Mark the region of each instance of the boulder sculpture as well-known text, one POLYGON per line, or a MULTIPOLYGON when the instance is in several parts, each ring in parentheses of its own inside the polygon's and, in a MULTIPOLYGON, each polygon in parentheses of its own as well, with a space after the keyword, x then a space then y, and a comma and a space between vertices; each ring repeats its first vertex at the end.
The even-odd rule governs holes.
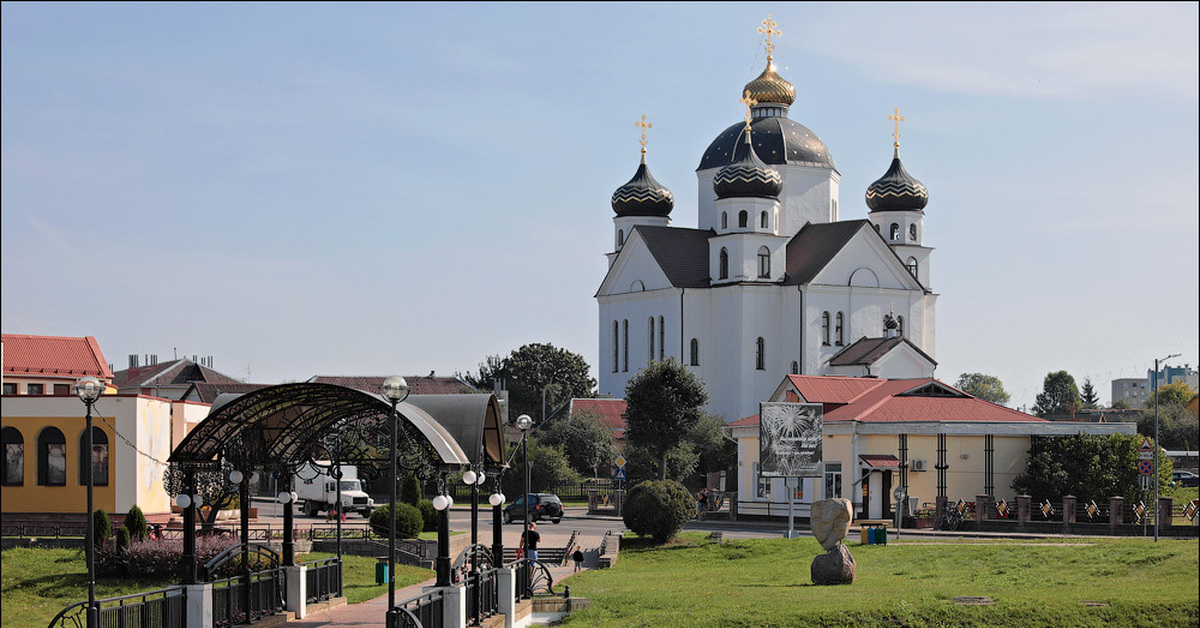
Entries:
POLYGON ((811 576, 813 584, 822 585, 850 584, 854 581, 856 570, 855 561, 842 541, 847 535, 853 516, 853 509, 849 500, 841 498, 821 500, 813 503, 810 521, 814 536, 827 553, 816 556, 811 567, 811 576))

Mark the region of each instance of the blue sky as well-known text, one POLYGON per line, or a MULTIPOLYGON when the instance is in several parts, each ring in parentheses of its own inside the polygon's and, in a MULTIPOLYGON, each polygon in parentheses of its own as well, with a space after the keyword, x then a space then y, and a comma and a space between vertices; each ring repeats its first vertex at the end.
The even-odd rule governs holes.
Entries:
POLYGON ((864 218, 863 192, 891 161, 891 109, 901 109, 904 165, 931 191, 925 226, 938 305, 937 377, 953 383, 963 371, 999 375, 1017 405, 1031 405, 1051 369, 1091 378, 1105 401, 1112 378, 1142 376, 1155 358, 1178 352, 1193 366, 1198 360, 1198 9, 1187 4, 278 4, 2 4, 2 321, 4 333, 95 336, 118 370, 131 354, 214 355, 217 370, 267 384, 323 374, 451 374, 530 342, 552 342, 598 362, 596 290, 612 240, 610 193, 632 176, 638 162, 638 117, 650 117, 649 161, 656 178, 675 193, 674 225, 695 226, 696 167, 707 144, 742 115, 739 89, 765 65, 759 22, 770 12, 783 32, 774 54, 782 75, 798 87, 791 115, 827 143, 841 172, 841 218, 864 218))

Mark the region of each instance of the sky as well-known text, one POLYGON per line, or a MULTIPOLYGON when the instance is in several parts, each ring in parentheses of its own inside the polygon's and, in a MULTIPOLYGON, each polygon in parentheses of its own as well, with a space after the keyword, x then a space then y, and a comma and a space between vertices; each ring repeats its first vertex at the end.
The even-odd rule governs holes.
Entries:
POLYGON ((769 13, 779 26, 774 60, 798 93, 789 116, 813 130, 829 147, 841 175, 840 219, 865 218, 864 191, 891 163, 893 108, 903 115, 900 150, 906 169, 929 189, 925 228, 937 305, 936 377, 952 384, 965 371, 999 376, 1016 407, 1032 406, 1047 373, 1064 369, 1108 400, 1112 378, 1143 377, 1156 358, 1178 353, 1172 364, 1199 364, 1198 4, 878 4, 856 3, 350 4, 66 4, 6 2, 2 4, 0 302, 4 333, 95 337, 114 369, 126 368, 129 355, 212 356, 216 370, 256 383, 299 381, 316 374, 454 374, 530 342, 552 343, 598 363, 597 290, 612 243, 611 195, 638 167, 640 115, 649 118, 648 157, 652 173, 675 194, 674 226, 695 227, 698 161, 711 140, 741 117, 740 91, 766 64, 759 24, 769 13))

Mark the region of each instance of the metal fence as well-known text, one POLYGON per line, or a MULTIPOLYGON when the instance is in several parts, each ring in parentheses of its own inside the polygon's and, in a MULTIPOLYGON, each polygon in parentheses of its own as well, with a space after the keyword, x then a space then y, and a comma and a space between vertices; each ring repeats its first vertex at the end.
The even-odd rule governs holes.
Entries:
POLYGON ((466 614, 469 621, 490 617, 499 612, 499 594, 497 570, 487 570, 468 574, 465 590, 466 604, 466 614))
POLYGON ((338 556, 303 564, 307 567, 306 574, 306 602, 311 604, 342 596, 342 564, 338 556))
POLYGON ((398 603, 396 607, 399 617, 399 628, 420 628, 428 626, 442 626, 444 622, 444 605, 442 591, 438 589, 398 603))
POLYGON ((274 568, 267 570, 251 573, 248 580, 245 575, 213 581, 213 602, 214 626, 225 627, 248 622, 279 612, 284 609, 284 595, 286 591, 286 574, 284 568, 274 568), (249 596, 245 593, 248 584, 249 596))
MULTIPOLYGON (((186 590, 182 587, 171 587, 164 589, 97 600, 96 604, 99 609, 99 627, 104 628, 184 628, 186 624, 186 590)), ((49 628, 75 628, 87 626, 86 607, 87 601, 74 604, 61 611, 49 624, 49 628)))

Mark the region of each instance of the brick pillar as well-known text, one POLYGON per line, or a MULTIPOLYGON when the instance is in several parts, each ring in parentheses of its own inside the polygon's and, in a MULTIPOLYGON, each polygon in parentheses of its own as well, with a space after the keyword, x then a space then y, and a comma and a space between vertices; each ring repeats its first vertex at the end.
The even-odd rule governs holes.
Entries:
POLYGON ((976 495, 976 515, 977 529, 983 532, 986 523, 989 519, 992 502, 991 496, 984 494, 976 495))
POLYGON ((599 500, 598 499, 598 489, 588 489, 588 508, 589 514, 594 513, 598 507, 599 500))
POLYGON ((1070 530, 1070 525, 1075 522, 1075 512, 1077 497, 1072 495, 1067 495, 1063 497, 1062 511, 1062 520, 1065 533, 1070 530))
POLYGON ((1160 497, 1158 503, 1158 519, 1160 531, 1170 528, 1172 525, 1172 519, 1173 497, 1160 497))
POLYGON ((1125 497, 1114 496, 1110 498, 1109 528, 1110 534, 1116 534, 1118 528, 1123 522, 1123 512, 1125 501, 1125 497))
POLYGON ((1031 496, 1027 495, 1017 495, 1018 523, 1020 529, 1025 529, 1030 520, 1031 506, 1031 496))

